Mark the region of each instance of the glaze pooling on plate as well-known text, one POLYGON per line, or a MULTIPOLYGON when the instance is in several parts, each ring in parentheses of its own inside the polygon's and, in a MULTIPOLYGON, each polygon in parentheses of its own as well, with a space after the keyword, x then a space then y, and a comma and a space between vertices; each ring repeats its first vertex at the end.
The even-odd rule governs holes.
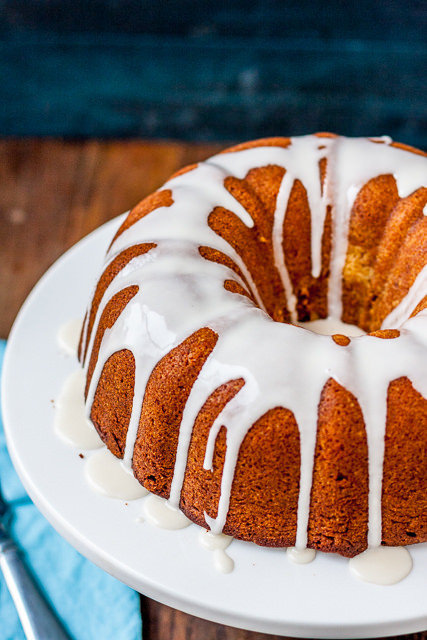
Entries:
POLYGON ((378 547, 368 550, 349 560, 350 571, 359 578, 365 581, 379 585, 392 585, 397 583, 404 579, 410 572, 412 568, 412 558, 408 551, 405 547, 378 547))
POLYGON ((161 528, 166 529, 175 530, 184 528, 190 525, 191 522, 178 508, 171 506, 169 502, 162 498, 153 494, 151 494, 144 502, 144 514, 147 520, 152 524, 161 528))
POLYGON ((216 569, 222 573, 230 573, 234 568, 234 561, 226 552, 226 550, 231 543, 233 539, 232 537, 221 534, 213 534, 212 532, 205 530, 201 530, 199 537, 200 542, 203 547, 213 552, 214 556, 214 564, 216 569))
POLYGON ((80 318, 74 318, 59 328, 57 339, 59 345, 64 352, 70 355, 74 355, 76 353, 82 328, 82 322, 80 318))
POLYGON ((86 476, 95 489, 108 496, 108 497, 125 500, 135 500, 147 495, 148 491, 136 480, 131 472, 125 468, 121 461, 117 458, 104 446, 101 450, 94 453, 88 458, 85 468, 86 476))
POLYGON ((287 554, 290 559, 294 562, 298 564, 306 564, 311 563, 315 558, 317 552, 313 549, 307 549, 309 548, 301 549, 297 549, 294 547, 288 547, 287 550, 287 554))
MULTIPOLYGON (((127 349, 135 357, 135 380, 133 405, 127 436, 124 460, 130 469, 146 385, 157 362, 201 327, 208 327, 220 337, 193 386, 183 414, 169 502, 178 508, 193 423, 210 394, 232 379, 242 378, 245 384, 218 416, 212 426, 204 467, 210 469, 212 445, 222 424, 227 427, 227 446, 217 518, 204 518, 212 532, 221 533, 226 520, 235 466, 240 445, 253 424, 272 407, 284 407, 292 412, 298 424, 301 444, 301 466, 296 549, 306 547, 318 407, 322 389, 331 377, 357 397, 365 420, 369 454, 369 520, 368 545, 373 548, 381 543, 381 500, 387 389, 391 381, 406 375, 418 393, 427 398, 427 379, 419 350, 427 347, 426 311, 408 319, 407 308, 394 319, 400 330, 400 338, 386 341, 370 335, 352 338, 344 348, 328 336, 314 335, 294 326, 273 321, 265 312, 261 296, 241 256, 207 224, 210 212, 217 206, 232 211, 249 229, 254 223, 250 215, 223 185, 228 175, 242 180, 252 168, 273 165, 286 169, 277 200, 272 239, 274 258, 286 294, 291 317, 295 318, 295 302, 279 236, 292 186, 298 180, 304 185, 311 211, 312 274, 319 274, 323 231, 328 206, 332 204, 332 254, 328 295, 328 314, 333 321, 342 318, 342 274, 347 252, 350 212, 360 188, 378 175, 393 174, 400 199, 409 195, 426 180, 426 158, 411 153, 411 165, 408 171, 408 151, 390 145, 390 141, 309 136, 292 139, 288 147, 268 146, 223 153, 168 181, 163 188, 170 191, 172 202, 141 218, 114 238, 106 259, 107 266, 122 252, 139 243, 152 243, 151 250, 131 260, 110 283, 97 310, 93 332, 84 331, 83 352, 92 353, 98 322, 108 300, 121 291, 135 286, 137 290, 112 327, 104 332, 87 397, 88 416, 103 368, 112 353, 127 349), (209 247, 228 255, 240 270, 242 278, 223 265, 202 258, 198 248, 209 247), (258 302, 226 290, 222 284, 231 276, 258 302), (327 170, 323 189, 319 177, 319 163, 326 158, 327 170), (303 401, 298 393, 303 383, 305 390, 303 401)), ((410 293, 409 310, 419 301, 426 289, 417 286, 410 293)))
MULTIPOLYGON (((95 430, 91 428, 101 450, 94 453, 85 454, 85 476, 93 489, 109 498, 127 501, 144 497, 143 506, 143 516, 138 518, 138 523, 147 521, 150 525, 164 529, 177 530, 188 526, 192 523, 177 508, 171 507, 167 501, 146 491, 103 444, 95 430)), ((408 575, 412 567, 412 560, 408 551, 403 547, 380 547, 362 553, 349 561, 349 568, 354 576, 367 582, 382 585, 389 585, 397 583, 408 575)), ((64 388, 69 390, 65 395, 63 390, 60 395, 64 398, 60 412, 78 417, 67 421, 70 427, 66 441, 76 447, 89 450, 96 447, 88 446, 87 436, 78 421, 83 414, 83 394, 77 395, 77 391, 81 388, 81 370, 77 369, 65 382, 64 388)), ((213 553, 214 566, 220 573, 230 573, 234 568, 236 562, 225 552, 234 538, 221 534, 216 534, 202 529, 199 534, 199 541, 202 546, 213 553)), ((297 564, 307 564, 313 562, 317 553, 312 549, 287 548, 287 554, 291 561, 297 564)))
MULTIPOLYGON (((86 449, 94 449, 104 446, 92 424, 87 418, 86 414, 85 407, 81 400, 84 395, 85 379, 84 373, 81 369, 77 369, 66 381, 56 401, 56 409, 54 425, 56 433, 72 445, 86 449)), ((64 346, 62 339, 59 345, 64 346)))
POLYGON ((229 551, 236 563, 236 570, 225 575, 211 569, 211 553, 203 550, 197 542, 200 531, 195 525, 178 532, 169 532, 136 523, 145 498, 125 504, 120 501, 107 499, 88 487, 83 470, 86 458, 91 454, 68 446, 52 432, 56 401, 62 383, 78 366, 75 360, 60 353, 55 340, 57 329, 68 319, 82 314, 89 295, 88 281, 93 280, 107 245, 122 221, 121 217, 97 230, 60 258, 27 301, 9 337, 2 375, 3 390, 2 405, 6 436, 13 462, 33 501, 57 531, 87 558, 132 588, 166 605, 214 622, 274 635, 311 638, 345 638, 380 637, 419 632, 426 628, 425 608, 427 543, 410 547, 414 568, 406 579, 391 587, 376 587, 354 578, 348 570, 348 562, 345 558, 318 553, 314 563, 303 566, 290 563, 282 550, 264 548, 234 540, 229 551), (82 284, 68 289, 64 304, 59 304, 66 286, 71 280, 82 284), (26 402, 22 403, 22 384, 26 390, 26 402), (126 545, 118 543, 118 536, 128 541, 126 545), (64 482, 52 482, 52 478, 63 478, 64 482), (191 571, 191 580, 181 579, 191 571), (28 437, 36 431, 40 438, 28 437))

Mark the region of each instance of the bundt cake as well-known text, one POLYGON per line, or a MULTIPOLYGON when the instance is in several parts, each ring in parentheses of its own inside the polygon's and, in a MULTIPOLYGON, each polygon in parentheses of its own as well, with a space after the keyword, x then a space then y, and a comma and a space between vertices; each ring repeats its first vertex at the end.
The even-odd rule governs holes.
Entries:
POLYGON ((404 545, 427 540, 427 187, 427 154, 385 138, 353 139, 323 133, 293 138, 269 138, 238 145, 173 175, 165 185, 130 211, 113 238, 85 319, 78 353, 86 371, 86 399, 88 415, 108 448, 128 466, 148 490, 167 499, 197 525, 262 545, 320 549, 351 557, 375 545, 404 545), (323 336, 303 323, 316 320, 343 326, 323 336))

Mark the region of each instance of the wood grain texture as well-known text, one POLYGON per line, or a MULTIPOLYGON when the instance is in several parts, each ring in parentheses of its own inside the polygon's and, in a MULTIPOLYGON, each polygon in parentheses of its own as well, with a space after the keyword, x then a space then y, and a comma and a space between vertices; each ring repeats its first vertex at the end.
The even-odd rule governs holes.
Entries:
POLYGON ((142 596, 141 603, 141 611, 144 622, 143 633, 143 640, 291 640, 284 636, 270 635, 238 629, 194 617, 161 604, 142 596))
POLYGON ((72 142, 25 140, 0 141, 0 235, 2 240, 0 256, 0 337, 7 336, 16 313, 32 287, 47 268, 68 248, 102 223, 127 210, 158 187, 178 168, 195 160, 205 158, 220 147, 216 145, 182 145, 165 142, 160 144, 131 142, 117 144, 92 141, 82 143, 72 142))
MULTIPOLYGON (((99 225, 127 209, 158 187, 179 167, 207 157, 219 149, 219 145, 205 145, 145 142, 65 142, 57 140, 2 140, 0 146, 0 337, 7 336, 14 318, 27 293, 50 264, 75 242, 99 225)), ((175 610, 141 596, 141 608, 144 620, 142 640, 279 640, 279 636, 273 636, 237 629, 206 621, 175 610)), ((427 632, 401 636, 399 640, 427 640, 427 632)))
MULTIPOLYGON (((141 611, 144 622, 142 640, 292 640, 291 637, 266 634, 249 631, 218 624, 191 616, 144 597, 141 597, 141 611)), ((396 636, 389 636, 387 640, 427 640, 427 631, 418 633, 396 636)), ((313 640, 310 638, 303 638, 299 640, 313 640)))

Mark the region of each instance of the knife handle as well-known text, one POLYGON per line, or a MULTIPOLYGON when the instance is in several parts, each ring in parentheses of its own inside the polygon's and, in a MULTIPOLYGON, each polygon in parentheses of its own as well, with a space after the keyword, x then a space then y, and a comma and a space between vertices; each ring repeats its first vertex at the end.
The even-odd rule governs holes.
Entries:
POLYGON ((23 561, 14 542, 10 539, 1 541, 0 548, 0 567, 3 572, 5 580, 14 602, 26 636, 28 640, 69 640, 69 637, 36 586, 23 561))

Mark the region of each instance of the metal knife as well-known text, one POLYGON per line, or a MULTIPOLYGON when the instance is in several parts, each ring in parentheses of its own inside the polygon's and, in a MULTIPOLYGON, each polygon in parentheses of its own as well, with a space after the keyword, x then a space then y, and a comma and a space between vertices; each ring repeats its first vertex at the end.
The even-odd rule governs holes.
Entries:
POLYGON ((4 575, 5 580, 14 602, 26 636, 28 640, 71 640, 63 628, 41 593, 25 565, 16 544, 8 532, 5 521, 8 510, 7 504, 4 500, 0 490, 0 567, 4 575))

